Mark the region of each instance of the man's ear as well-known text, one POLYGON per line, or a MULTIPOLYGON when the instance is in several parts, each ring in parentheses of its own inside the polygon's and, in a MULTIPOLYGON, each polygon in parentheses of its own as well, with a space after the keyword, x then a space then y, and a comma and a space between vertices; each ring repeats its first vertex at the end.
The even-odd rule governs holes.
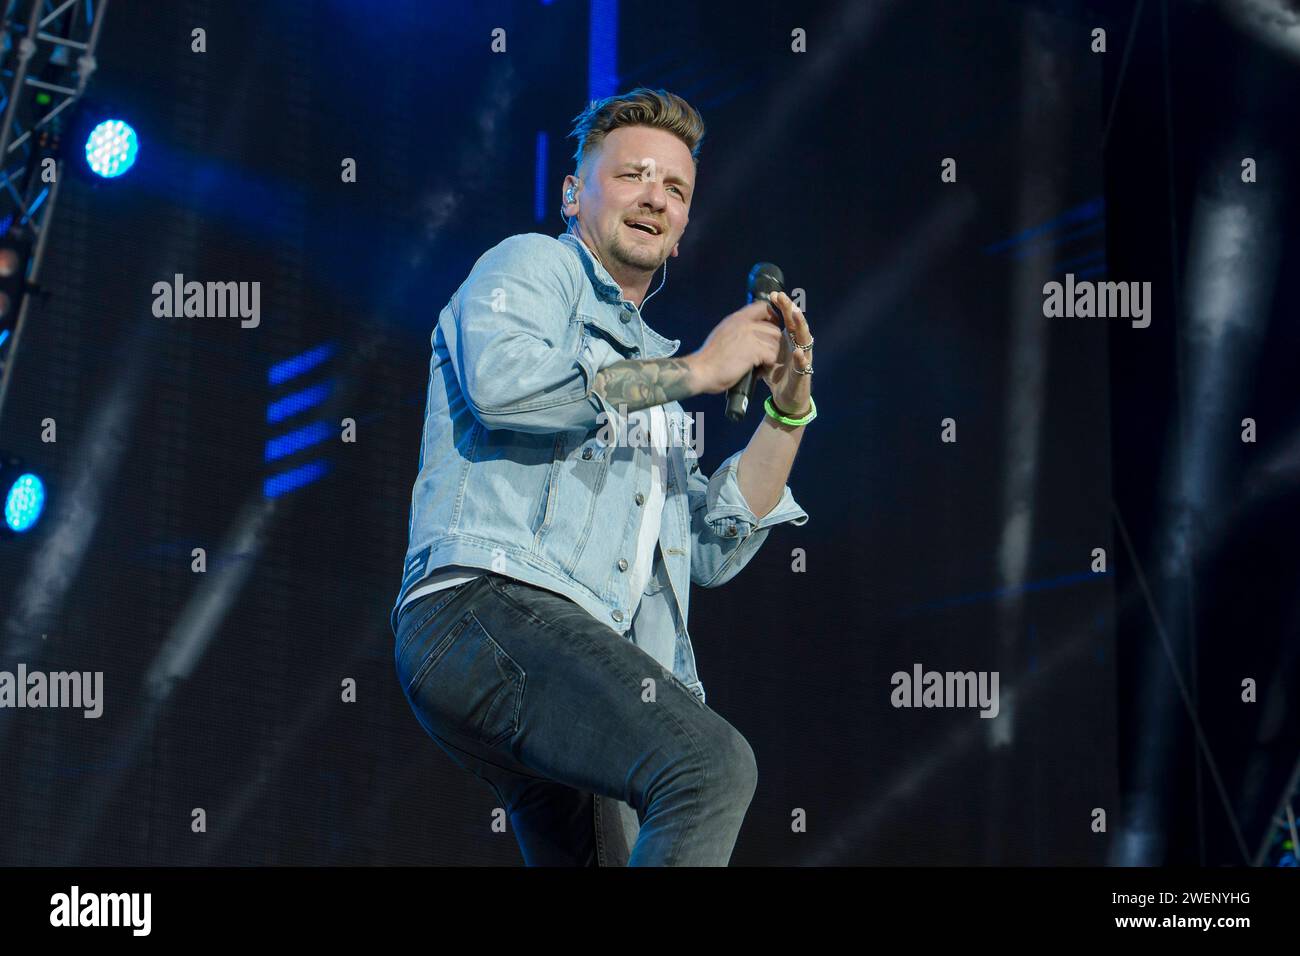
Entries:
POLYGON ((679 253, 678 243, 675 243, 671 253, 671 257, 678 257, 679 253))

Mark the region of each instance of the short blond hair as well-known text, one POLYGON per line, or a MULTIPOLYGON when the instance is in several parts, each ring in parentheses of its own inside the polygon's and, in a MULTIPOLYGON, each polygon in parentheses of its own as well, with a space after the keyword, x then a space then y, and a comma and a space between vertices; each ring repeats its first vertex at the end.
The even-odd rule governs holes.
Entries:
POLYGON ((699 150, 705 135, 705 125, 698 111, 682 98, 665 90, 638 87, 626 93, 592 101, 586 109, 574 118, 574 126, 568 137, 577 140, 578 145, 573 157, 576 170, 581 168, 588 152, 598 149, 605 136, 615 129, 630 126, 647 126, 666 130, 679 138, 688 148, 697 168, 699 150))

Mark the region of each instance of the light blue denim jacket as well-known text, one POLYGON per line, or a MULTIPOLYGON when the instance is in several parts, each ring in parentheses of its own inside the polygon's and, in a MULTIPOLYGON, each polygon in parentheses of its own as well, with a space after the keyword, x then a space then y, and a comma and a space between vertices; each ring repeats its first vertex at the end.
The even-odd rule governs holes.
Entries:
MULTIPOLYGON (((435 327, 418 475, 413 487, 404 575, 390 621, 395 631, 401 599, 426 576, 450 564, 491 570, 565 596, 644 651, 704 701, 687 626, 691 582, 707 588, 725 584, 748 563, 776 523, 804 524, 809 518, 786 487, 777 506, 760 520, 747 505, 737 483, 738 450, 708 478, 701 472, 695 448, 685 441, 670 442, 661 529, 651 577, 641 596, 628 593, 641 513, 652 479, 650 449, 608 441, 614 423, 627 421, 592 388, 596 371, 619 360, 672 356, 681 344, 653 332, 607 271, 575 235, 514 234, 486 252, 441 312, 435 327)), ((663 406, 670 419, 686 419, 679 402, 663 406)))

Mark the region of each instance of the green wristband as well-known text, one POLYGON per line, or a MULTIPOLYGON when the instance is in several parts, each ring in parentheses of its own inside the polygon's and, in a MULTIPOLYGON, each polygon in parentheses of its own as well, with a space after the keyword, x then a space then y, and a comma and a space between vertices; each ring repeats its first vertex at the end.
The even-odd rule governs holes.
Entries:
POLYGON ((787 425, 796 426, 804 425, 813 420, 817 414, 815 402, 810 394, 810 412, 804 417, 798 420, 779 413, 770 395, 765 400, 764 405, 765 411, 768 416, 787 425))

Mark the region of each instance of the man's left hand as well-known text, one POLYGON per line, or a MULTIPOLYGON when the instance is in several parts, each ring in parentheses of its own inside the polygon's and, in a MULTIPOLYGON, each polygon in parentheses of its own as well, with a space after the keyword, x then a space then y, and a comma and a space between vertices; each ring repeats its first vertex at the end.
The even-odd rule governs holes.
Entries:
POLYGON ((772 399, 778 411, 788 417, 803 418, 811 409, 810 399, 812 375, 795 373, 794 368, 805 369, 812 365, 812 351, 792 348, 790 342, 791 336, 799 346, 811 343, 812 337, 808 324, 802 313, 785 292, 774 292, 770 298, 769 321, 784 326, 785 331, 776 364, 760 367, 760 374, 772 393, 772 399), (780 319, 772 314, 773 310, 779 310, 780 319))

